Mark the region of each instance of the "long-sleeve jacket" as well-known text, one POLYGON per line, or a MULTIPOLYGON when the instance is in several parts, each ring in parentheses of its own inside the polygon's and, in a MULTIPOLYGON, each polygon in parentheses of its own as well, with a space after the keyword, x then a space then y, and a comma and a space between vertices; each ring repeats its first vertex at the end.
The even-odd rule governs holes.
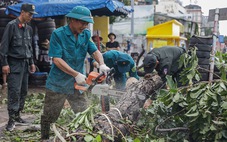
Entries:
POLYGON ((119 71, 118 67, 117 62, 123 54, 126 55, 127 55, 128 59, 126 60, 130 62, 128 67, 129 67, 128 71, 125 70, 125 73, 128 72, 130 77, 134 77, 139 80, 139 76, 137 75, 136 66, 134 61, 132 57, 129 55, 120 51, 115 50, 111 50, 106 52, 103 54, 104 61, 106 65, 110 68, 114 67, 115 71, 115 74, 123 74, 120 72, 119 71))
POLYGON ((155 48, 147 54, 151 54, 151 53, 156 55, 157 59, 159 62, 158 67, 157 65, 156 70, 161 77, 164 78, 166 74, 170 75, 174 75, 182 69, 179 69, 179 65, 178 61, 180 57, 186 51, 183 48, 179 47, 174 47, 164 46, 166 47, 156 48, 155 48))
POLYGON ((2 38, 0 50, 1 62, 2 66, 8 65, 8 58, 19 59, 28 59, 29 63, 29 65, 34 64, 33 58, 32 39, 32 27, 27 24, 24 26, 21 25, 19 20, 18 18, 9 22, 6 27, 2 38))

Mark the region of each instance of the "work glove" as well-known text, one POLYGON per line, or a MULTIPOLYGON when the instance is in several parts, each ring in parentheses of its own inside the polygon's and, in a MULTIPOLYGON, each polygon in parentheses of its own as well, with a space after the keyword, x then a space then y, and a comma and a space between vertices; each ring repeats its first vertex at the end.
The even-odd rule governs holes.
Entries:
POLYGON ((103 74, 107 75, 107 72, 111 69, 104 64, 102 64, 101 66, 100 64, 99 71, 101 73, 105 73, 103 74))
POLYGON ((78 73, 78 74, 75 78, 77 84, 81 85, 85 85, 86 83, 86 76, 80 73, 78 73))

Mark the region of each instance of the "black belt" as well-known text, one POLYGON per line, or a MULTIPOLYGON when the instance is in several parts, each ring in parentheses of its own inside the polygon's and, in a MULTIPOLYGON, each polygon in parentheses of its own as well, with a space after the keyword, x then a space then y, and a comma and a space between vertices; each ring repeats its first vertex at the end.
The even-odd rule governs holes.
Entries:
POLYGON ((29 61, 29 58, 17 58, 9 56, 8 55, 8 59, 11 60, 24 61, 29 61))

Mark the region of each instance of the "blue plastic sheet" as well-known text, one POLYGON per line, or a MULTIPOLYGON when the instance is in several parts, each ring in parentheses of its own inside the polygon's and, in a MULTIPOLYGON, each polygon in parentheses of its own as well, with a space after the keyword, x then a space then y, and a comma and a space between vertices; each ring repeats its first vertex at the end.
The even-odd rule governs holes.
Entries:
POLYGON ((11 14, 15 16, 19 16, 20 12, 20 8, 23 3, 31 3, 35 5, 36 9, 35 11, 39 14, 33 15, 34 18, 51 17, 57 16, 61 16, 65 15, 76 6, 84 6, 91 10, 93 16, 97 15, 98 16, 105 16, 103 15, 110 16, 114 15, 116 16, 129 14, 132 11, 122 3, 118 1, 114 0, 23 0, 18 3, 19 4, 12 5, 7 7, 5 12, 7 15, 11 14))

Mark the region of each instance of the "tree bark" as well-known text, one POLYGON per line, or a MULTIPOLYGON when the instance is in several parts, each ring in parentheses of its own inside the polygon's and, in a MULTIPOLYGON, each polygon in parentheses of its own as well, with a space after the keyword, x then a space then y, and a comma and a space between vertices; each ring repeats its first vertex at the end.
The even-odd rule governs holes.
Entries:
POLYGON ((96 124, 94 127, 96 132, 97 131, 101 130, 102 131, 106 134, 114 137, 114 141, 121 141, 123 135, 125 136, 130 134, 130 129, 129 125, 126 125, 122 123, 121 124, 122 120, 128 120, 135 124, 139 118, 140 114, 140 110, 143 106, 145 102, 147 97, 154 94, 156 90, 160 88, 163 84, 163 83, 161 79, 158 75, 147 74, 144 78, 139 81, 133 78, 131 78, 127 81, 126 85, 127 91, 124 96, 122 96, 119 100, 116 105, 110 108, 110 111, 105 114, 100 114, 95 117, 96 124))

